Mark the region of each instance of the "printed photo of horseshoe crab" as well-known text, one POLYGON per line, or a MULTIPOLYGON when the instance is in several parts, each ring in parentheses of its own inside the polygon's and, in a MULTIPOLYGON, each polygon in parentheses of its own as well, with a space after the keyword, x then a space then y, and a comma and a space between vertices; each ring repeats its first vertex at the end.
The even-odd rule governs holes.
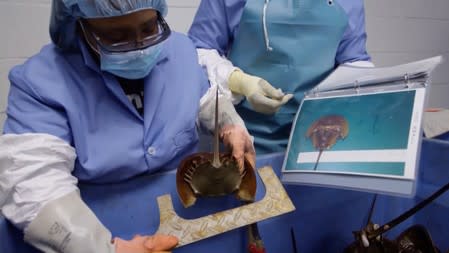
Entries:
POLYGON ((413 177, 413 175, 407 175, 406 169, 407 161, 411 159, 415 160, 416 153, 410 152, 409 147, 411 135, 417 135, 416 130, 412 123, 413 119, 416 90, 403 90, 395 92, 387 92, 335 97, 305 99, 301 106, 292 130, 285 162, 284 171, 288 173, 297 171, 310 172, 315 172, 361 174, 377 176, 406 177, 413 177))

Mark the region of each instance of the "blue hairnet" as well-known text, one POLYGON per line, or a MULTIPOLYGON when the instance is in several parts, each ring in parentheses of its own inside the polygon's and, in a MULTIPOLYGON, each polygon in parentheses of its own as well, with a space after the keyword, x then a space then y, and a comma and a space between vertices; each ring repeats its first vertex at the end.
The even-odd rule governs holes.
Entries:
POLYGON ((76 23, 78 18, 112 17, 124 15, 133 12, 144 9, 152 9, 156 10, 164 16, 167 14, 167 5, 165 0, 52 0, 52 6, 50 22, 50 35, 53 42, 61 49, 72 49, 76 47, 76 40, 77 36, 76 31, 76 23))

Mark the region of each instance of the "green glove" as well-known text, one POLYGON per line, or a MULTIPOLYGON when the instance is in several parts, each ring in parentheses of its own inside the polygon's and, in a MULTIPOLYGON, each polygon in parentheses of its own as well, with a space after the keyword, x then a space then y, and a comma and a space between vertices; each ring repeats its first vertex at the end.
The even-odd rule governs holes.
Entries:
POLYGON ((265 80, 259 77, 255 76, 249 75, 240 70, 236 70, 232 72, 229 78, 228 83, 229 88, 232 92, 240 94, 245 96, 253 109, 257 112, 267 114, 273 114, 277 112, 281 106, 287 103, 293 96, 292 94, 284 94, 281 89, 276 89, 269 83, 265 80))

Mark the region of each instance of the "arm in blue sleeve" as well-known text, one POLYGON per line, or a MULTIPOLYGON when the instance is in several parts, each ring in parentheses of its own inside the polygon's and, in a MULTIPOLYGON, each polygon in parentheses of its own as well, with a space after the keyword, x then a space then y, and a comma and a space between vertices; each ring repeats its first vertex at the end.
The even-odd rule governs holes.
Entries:
POLYGON ((370 57, 366 50, 366 41, 367 37, 365 27, 365 20, 364 7, 363 0, 340 0, 338 2, 345 11, 347 15, 348 19, 348 25, 346 30, 341 41, 337 52, 336 61, 337 64, 342 64, 347 62, 364 61, 370 61, 370 57))
POLYGON ((240 22, 244 7, 246 3, 246 0, 202 0, 193 21, 192 25, 189 30, 188 34, 197 48, 215 49, 222 55, 226 54, 232 43, 240 22))
POLYGON ((4 129, 4 134, 11 133, 17 134, 30 133, 44 133, 56 136, 66 141, 70 144, 72 141, 71 132, 65 112, 63 108, 59 108, 55 105, 51 105, 50 101, 45 101, 31 86, 27 77, 26 71, 22 71, 24 67, 20 66, 13 69, 9 76, 11 84, 8 100, 7 111, 7 118, 5 122, 4 129))

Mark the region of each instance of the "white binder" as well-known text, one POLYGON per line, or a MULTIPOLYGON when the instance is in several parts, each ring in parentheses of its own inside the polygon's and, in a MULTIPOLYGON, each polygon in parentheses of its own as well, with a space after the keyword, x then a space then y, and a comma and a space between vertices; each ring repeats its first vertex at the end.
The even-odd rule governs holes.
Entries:
POLYGON ((438 56, 424 60, 386 68, 363 68, 343 65, 339 67, 314 89, 306 95, 299 108, 294 121, 282 170, 282 182, 289 184, 305 184, 375 192, 396 195, 414 195, 419 161, 419 153, 422 131, 422 118, 426 97, 426 88, 430 82, 431 71, 442 61, 442 57, 438 56))

